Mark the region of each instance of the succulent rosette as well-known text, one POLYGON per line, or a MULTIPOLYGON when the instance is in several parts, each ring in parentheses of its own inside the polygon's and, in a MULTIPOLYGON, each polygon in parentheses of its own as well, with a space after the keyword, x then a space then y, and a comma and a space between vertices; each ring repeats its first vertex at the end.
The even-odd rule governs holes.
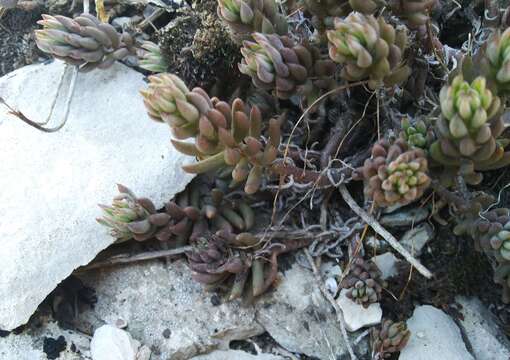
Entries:
POLYGON ((411 335, 410 331, 409 331, 405 322, 394 322, 391 320, 387 319, 382 322, 381 327, 373 327, 371 333, 371 345, 373 354, 379 356, 380 359, 389 358, 394 353, 402 351, 407 344, 411 335))
POLYGON ((372 199, 379 206, 385 207, 397 204, 404 205, 411 203, 420 198, 429 186, 431 181, 428 175, 428 164, 425 152, 422 149, 416 148, 409 149, 409 145, 400 139, 391 144, 386 140, 382 140, 375 144, 372 149, 372 154, 371 158, 366 160, 364 165, 356 170, 353 176, 356 179, 365 179, 365 196, 372 199))
POLYGON ((507 143, 499 138, 505 128, 501 116, 502 107, 500 98, 494 95, 486 86, 486 80, 482 77, 477 77, 470 83, 464 80, 463 75, 457 75, 449 86, 444 86, 440 93, 440 100, 442 115, 436 122, 436 127, 438 140, 431 145, 430 152, 434 160, 447 167, 458 168, 468 183, 477 185, 482 179, 482 175, 476 172, 500 168, 510 163, 510 154, 505 153, 504 147, 507 143))
POLYGON ((54 16, 48 15, 42 15, 43 19, 38 22, 44 28, 35 32, 37 46, 43 51, 50 54, 54 57, 71 64, 80 66, 80 71, 89 71, 95 68, 106 68, 110 66, 117 60, 121 60, 135 53, 134 40, 129 34, 119 34, 112 25, 100 22, 97 18, 89 14, 82 14, 73 19, 59 15, 54 16))
POLYGON ((499 30, 494 33, 488 41, 483 61, 490 79, 495 82, 498 94, 507 95, 510 93, 510 28, 507 28, 502 34, 499 30))
POLYGON ((239 44, 244 40, 249 39, 252 33, 257 32, 268 34, 278 34, 283 35, 287 33, 288 27, 286 18, 279 12, 277 4, 274 0, 219 0, 217 10, 219 18, 230 28, 232 37, 235 42, 239 44))
POLYGON ((381 17, 377 18, 371 15, 364 15, 355 11, 345 18, 334 18, 334 29, 326 31, 329 42, 329 53, 331 60, 344 65, 341 76, 348 81, 368 80, 370 88, 374 89, 383 86, 391 86, 404 82, 409 75, 410 69, 404 65, 402 57, 407 41, 406 31, 402 28, 396 30, 381 17))
POLYGON ((143 69, 147 70, 154 73, 162 73, 167 71, 168 65, 162 55, 160 47, 156 44, 150 41, 144 41, 141 45, 138 51, 139 62, 139 66, 143 69))
POLYGON ((383 281, 382 280, 380 271, 374 263, 370 261, 368 262, 359 257, 352 260, 351 268, 347 276, 343 280, 341 284, 342 288, 347 289, 347 297, 353 301, 367 308, 371 304, 379 301, 381 294, 383 281))
POLYGON ((320 54, 318 49, 310 45, 297 44, 287 36, 267 35, 259 33, 252 34, 254 41, 244 41, 241 50, 243 59, 239 66, 240 72, 251 77, 254 85, 261 89, 271 91, 280 99, 287 99, 294 95, 300 95, 308 98, 309 103, 319 96, 320 90, 330 90, 334 84, 335 64, 330 60, 320 58, 320 54))

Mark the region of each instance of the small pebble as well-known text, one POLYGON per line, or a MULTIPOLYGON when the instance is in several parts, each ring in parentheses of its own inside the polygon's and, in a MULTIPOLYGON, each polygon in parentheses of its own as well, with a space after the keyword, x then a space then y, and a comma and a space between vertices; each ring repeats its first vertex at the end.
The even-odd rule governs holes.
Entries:
POLYGON ((337 282, 334 278, 330 277, 331 278, 327 278, 325 282, 326 289, 332 294, 336 294, 338 290, 338 286, 337 282))
POLYGON ((171 330, 167 328, 167 329, 164 330, 162 334, 164 338, 169 339, 171 335, 171 330))
POLYGON ((120 318, 115 321, 115 326, 120 329, 125 329, 127 327, 127 323, 124 319, 120 319, 120 318))
POLYGON ((221 303, 221 301, 218 295, 217 294, 213 294, 210 299, 212 305, 215 306, 219 306, 221 303))

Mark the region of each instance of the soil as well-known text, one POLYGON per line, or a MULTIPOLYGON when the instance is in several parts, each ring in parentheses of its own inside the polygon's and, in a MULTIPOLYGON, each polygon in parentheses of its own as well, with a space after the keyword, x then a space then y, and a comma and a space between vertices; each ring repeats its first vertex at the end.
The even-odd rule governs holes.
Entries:
POLYGON ((3 15, 0 15, 0 76, 26 65, 36 62, 43 55, 36 47, 33 30, 37 28, 36 23, 44 9, 43 7, 33 10, 11 9, 6 11, 3 15))

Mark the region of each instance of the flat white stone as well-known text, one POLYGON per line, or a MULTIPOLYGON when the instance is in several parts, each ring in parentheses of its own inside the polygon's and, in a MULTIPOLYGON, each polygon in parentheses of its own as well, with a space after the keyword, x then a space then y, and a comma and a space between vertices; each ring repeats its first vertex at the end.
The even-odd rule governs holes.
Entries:
POLYGON ((383 281, 394 276, 397 275, 397 270, 396 265, 398 260, 392 252, 386 252, 386 253, 373 257, 372 260, 374 262, 381 272, 382 277, 383 281))
POLYGON ((428 242, 434 238, 434 230, 431 225, 425 223, 413 228, 408 230, 402 237, 400 241, 401 245, 413 255, 418 256, 422 253, 423 249, 428 242))
POLYGON ((123 330, 110 325, 103 325, 94 332, 94 335, 90 344, 90 352, 93 360, 135 360, 140 346, 139 342, 133 339, 129 333, 123 330))
POLYGON ((497 324, 495 316, 484 306, 478 298, 469 298, 462 296, 456 296, 456 302, 463 306, 460 310, 463 316, 460 320, 460 324, 464 331, 471 345, 473 353, 477 360, 506 360, 510 359, 510 343, 502 330, 497 324))
POLYGON ((365 327, 376 325, 380 323, 382 318, 382 310, 379 303, 375 303, 371 304, 366 308, 354 302, 346 296, 348 290, 343 289, 340 293, 337 303, 342 310, 347 330, 353 332, 365 327))
POLYGON ((240 301, 226 302, 217 296, 205 291, 202 286, 191 278, 191 273, 185 261, 178 260, 165 264, 160 261, 153 261, 88 272, 80 275, 85 284, 95 289, 98 300, 93 309, 87 309, 79 315, 79 329, 97 328, 97 322, 113 324, 120 318, 125 320, 128 325, 127 329, 133 338, 152 349, 151 360, 182 360, 217 349, 226 350, 231 340, 243 340, 263 333, 264 329, 256 320, 254 306, 241 306, 240 301))
MULTIPOLYGON (((110 203, 116 192, 115 183, 121 183, 130 187, 135 193, 152 199, 158 207, 184 188, 193 177, 181 171, 181 165, 192 160, 174 150, 169 142, 170 134, 168 127, 149 120, 138 92, 145 84, 142 75, 121 64, 116 64, 109 69, 79 75, 68 122, 58 133, 46 134, 28 126, 12 116, 8 116, 5 108, 0 104, 0 164, 2 170, 0 178, 0 227, 2 275, 0 281, 0 329, 10 330, 26 323, 41 301, 76 268, 88 263, 114 240, 95 220, 101 213, 96 203, 110 203)), ((41 121, 46 118, 64 66, 60 61, 46 65, 36 65, 25 67, 0 78, 0 97, 35 121, 41 121)), ((60 121, 65 94, 55 109, 60 121)), ((63 88, 68 89, 68 75, 63 88)))
MULTIPOLYGON (((263 325, 266 330, 277 343, 290 352, 299 353, 322 360, 337 359, 348 357, 347 349, 344 343, 340 329, 333 306, 325 300, 318 287, 316 280, 311 271, 295 263, 292 267, 285 271, 274 291, 267 294, 256 303, 257 313, 257 322, 263 325)), ((366 341, 360 341, 353 350, 359 354, 360 358, 368 352, 366 341)), ((354 340, 359 334, 355 333, 350 335, 350 343, 353 344, 354 340)))
POLYGON ((412 316, 407 322, 407 326, 411 333, 409 342, 400 354, 399 360, 437 360, 441 359, 454 360, 474 360, 473 356, 468 352, 462 338, 460 330, 452 319, 442 311, 430 305, 424 305, 416 308, 412 316))

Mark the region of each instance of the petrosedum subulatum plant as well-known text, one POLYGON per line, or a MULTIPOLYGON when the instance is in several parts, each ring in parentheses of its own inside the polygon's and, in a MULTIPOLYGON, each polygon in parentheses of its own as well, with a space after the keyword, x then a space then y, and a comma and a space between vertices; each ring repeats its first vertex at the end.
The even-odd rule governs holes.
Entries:
POLYGON ((144 41, 141 45, 137 53, 139 60, 139 66, 144 69, 151 72, 158 73, 162 73, 167 71, 168 65, 166 61, 162 55, 160 47, 156 44, 150 41, 144 41))
POLYGON ((368 307, 370 304, 378 302, 381 297, 382 287, 385 283, 381 278, 381 273, 376 265, 370 261, 366 261, 359 257, 352 259, 351 267, 348 274, 341 282, 341 287, 348 290, 346 294, 348 298, 364 307, 368 307))
POLYGON ((255 217, 253 211, 249 205, 241 200, 231 201, 225 200, 222 192, 216 188, 211 191, 193 183, 191 183, 186 190, 176 196, 175 200, 167 202, 163 210, 157 211, 152 201, 146 198, 138 198, 131 190, 124 186, 118 185, 119 194, 115 197, 111 206, 100 205, 104 215, 96 221, 111 229, 111 234, 119 243, 132 239, 139 241, 145 241, 153 238, 163 242, 170 241, 183 245, 207 232, 226 231, 230 233, 236 233, 250 230, 253 226, 255 217))
POLYGON ((240 45, 242 41, 250 38, 252 33, 258 32, 268 34, 274 34, 285 35, 288 30, 288 25, 285 16, 279 12, 277 4, 274 0, 218 0, 217 12, 219 17, 230 29, 232 39, 240 45))
POLYGON ((354 10, 367 15, 373 14, 385 4, 385 1, 375 0, 303 0, 302 4, 307 11, 312 15, 312 23, 321 35, 325 30, 333 28, 333 19, 336 17, 342 17, 346 16, 354 10))
POLYGON ((359 180, 365 180, 365 196, 375 202, 378 206, 383 207, 391 206, 397 204, 405 205, 415 201, 421 197, 429 186, 431 181, 428 172, 428 163, 425 152, 421 149, 417 148, 410 149, 407 143, 400 139, 391 144, 386 140, 382 140, 378 142, 372 147, 371 158, 367 159, 362 167, 358 168, 353 174, 353 178, 359 180))
POLYGON ((393 26, 385 22, 383 17, 376 18, 371 15, 364 15, 353 11, 345 18, 334 18, 334 29, 327 31, 330 58, 343 65, 341 76, 348 81, 369 80, 368 86, 373 90, 381 86, 391 86, 402 83, 409 76, 410 70, 403 62, 402 56, 407 42, 407 33, 404 26, 396 30, 393 26))
POLYGON ((372 359, 382 359, 389 358, 393 354, 402 350, 407 344, 412 333, 409 331, 405 322, 394 322, 388 319, 384 319, 380 327, 373 327, 371 330, 371 337, 372 359))
POLYGON ((229 234, 219 234, 215 235, 206 235, 195 242, 194 250, 187 254, 192 274, 193 279, 205 285, 207 289, 224 288, 230 289, 228 299, 233 300, 242 296, 248 283, 249 291, 251 295, 258 296, 267 290, 275 279, 268 278, 265 271, 266 261, 260 258, 256 258, 252 252, 247 252, 234 248, 238 245, 249 246, 254 246, 258 240, 249 233, 245 233, 234 237, 229 234))
POLYGON ((486 207, 493 203, 494 199, 490 197, 482 198, 482 202, 475 198, 471 202, 476 204, 469 213, 460 213, 457 219, 458 223, 454 230, 457 235, 469 235, 474 239, 476 249, 483 252, 495 261, 496 265, 494 276, 494 281, 503 287, 502 299, 504 303, 510 303, 510 210, 506 208, 498 208, 485 212, 481 211, 486 207))
POLYGON ((495 83, 498 93, 502 95, 506 95, 510 94, 510 28, 507 28, 502 34, 498 29, 491 37, 487 45, 483 63, 489 79, 495 83))
POLYGON ((274 95, 281 99, 287 99, 294 95, 299 95, 305 98, 309 105, 320 95, 322 90, 330 90, 334 85, 335 64, 330 59, 321 59, 319 50, 313 46, 305 44, 298 44, 287 36, 267 35, 260 33, 255 33, 251 35, 255 41, 244 41, 241 50, 243 59, 239 66, 241 73, 250 76, 254 85, 262 90, 274 91, 274 95))
POLYGON ((440 93, 440 100, 442 115, 436 122, 436 134, 439 139, 430 146, 430 154, 435 161, 447 167, 458 168, 468 183, 477 184, 481 182, 483 176, 476 171, 485 171, 500 168, 510 163, 510 154, 505 152, 504 148, 506 141, 499 138, 505 128, 501 116, 502 108, 500 98, 494 95, 486 86, 486 79, 479 76, 470 83, 464 80, 463 75, 456 75, 451 84, 443 87, 440 93))
POLYGON ((245 232, 237 234, 222 230, 213 234, 205 232, 198 238, 192 241, 193 250, 187 253, 189 264, 193 272, 192 277, 197 281, 201 283, 209 290, 227 290, 229 294, 228 299, 233 300, 243 296, 250 298, 256 297, 267 291, 273 284, 277 278, 278 270, 278 256, 285 253, 301 248, 310 242, 290 239, 275 246, 266 247, 267 243, 251 233, 245 232))
POLYGON ((87 71, 97 68, 106 68, 110 66, 117 60, 121 60, 131 54, 135 54, 134 39, 127 33, 119 34, 112 25, 100 22, 97 18, 89 14, 82 14, 73 19, 63 16, 42 15, 43 19, 37 22, 44 28, 35 32, 37 46, 43 51, 70 64, 80 66, 80 71, 87 71))
POLYGON ((389 4, 393 13, 401 18, 405 20, 410 28, 417 28, 426 24, 430 19, 429 15, 431 11, 437 3, 437 0, 389 0, 389 4))
POLYGON ((197 88, 190 91, 182 81, 177 76, 170 74, 158 74, 150 77, 149 88, 141 92, 144 97, 144 102, 151 118, 168 123, 172 130, 173 135, 177 138, 172 140, 174 147, 179 151, 185 154, 198 157, 199 162, 182 167, 185 171, 193 173, 202 173, 221 170, 230 172, 233 186, 245 183, 244 190, 249 194, 255 193, 261 185, 264 172, 273 162, 276 158, 280 139, 280 124, 275 118, 269 121, 267 142, 262 137, 262 114, 256 106, 250 108, 240 99, 235 99, 231 105, 215 98, 211 99, 204 90, 197 88), (184 142, 179 140, 195 137, 195 143, 184 142))
POLYGON ((427 126, 423 120, 418 120, 412 125, 408 117, 404 117, 401 122, 401 127, 402 129, 399 135, 401 139, 407 143, 410 147, 414 147, 422 149, 426 151, 432 142, 433 138, 433 134, 427 126))

